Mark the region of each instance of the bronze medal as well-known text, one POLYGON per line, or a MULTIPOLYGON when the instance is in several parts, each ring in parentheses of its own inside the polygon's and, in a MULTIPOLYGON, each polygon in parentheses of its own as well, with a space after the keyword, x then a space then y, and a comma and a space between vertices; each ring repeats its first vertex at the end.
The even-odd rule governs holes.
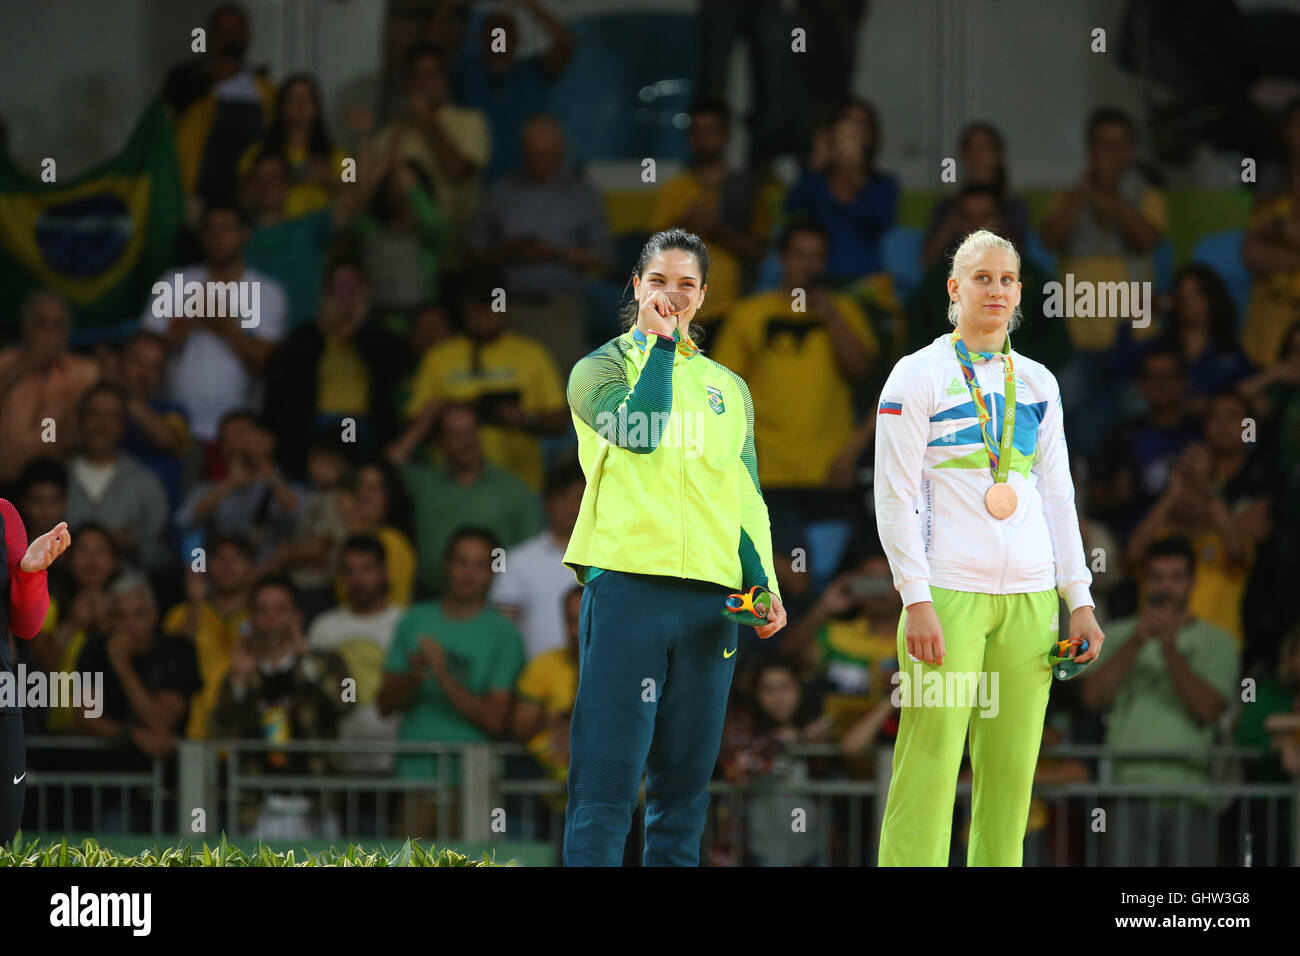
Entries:
POLYGON ((670 290, 665 290, 661 293, 668 302, 671 308, 671 314, 679 314, 685 310, 688 306, 690 301, 689 297, 686 293, 670 290))
POLYGON ((986 491, 985 500, 986 508, 993 517, 999 520, 1003 520, 1011 516, 1017 509, 1017 494, 1006 482, 995 483, 986 491))

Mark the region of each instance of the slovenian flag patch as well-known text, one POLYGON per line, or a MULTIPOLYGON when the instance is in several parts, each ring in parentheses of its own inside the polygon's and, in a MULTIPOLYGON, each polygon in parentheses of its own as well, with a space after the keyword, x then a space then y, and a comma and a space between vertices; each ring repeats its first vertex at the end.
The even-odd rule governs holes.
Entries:
POLYGON ((888 396, 882 396, 878 412, 882 415, 901 415, 902 404, 900 398, 888 396))

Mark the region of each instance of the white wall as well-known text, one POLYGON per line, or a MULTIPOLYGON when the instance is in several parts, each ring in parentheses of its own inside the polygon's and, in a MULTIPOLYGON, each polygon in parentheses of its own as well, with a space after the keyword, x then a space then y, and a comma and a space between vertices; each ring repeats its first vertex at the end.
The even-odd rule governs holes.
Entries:
MULTIPOLYGON (((35 166, 47 155, 57 159, 60 176, 73 175, 110 156, 121 146, 142 110, 160 89, 169 67, 190 57, 190 30, 203 24, 214 2, 190 0, 49 0, 23 3, 7 0, 0 7, 0 113, 8 128, 13 154, 24 165, 35 166)), ((280 27, 288 0, 244 0, 254 22, 250 62, 271 64, 273 76, 284 59, 284 32, 280 27)))

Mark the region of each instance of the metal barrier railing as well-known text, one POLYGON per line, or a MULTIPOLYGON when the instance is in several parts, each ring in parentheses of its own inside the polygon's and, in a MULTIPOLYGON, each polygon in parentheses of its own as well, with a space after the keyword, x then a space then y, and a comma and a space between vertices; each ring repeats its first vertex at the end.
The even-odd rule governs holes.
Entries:
MULTIPOLYGON (((164 761, 152 758, 149 771, 94 770, 63 768, 49 770, 29 768, 26 777, 26 819, 34 822, 34 829, 42 832, 83 830, 94 831, 125 829, 134 832, 162 833, 164 828, 164 761), (147 813, 148 827, 141 829, 132 827, 136 809, 147 813), (52 801, 63 813, 58 823, 52 820, 52 801)), ((30 765, 32 753, 123 752, 119 745, 101 738, 73 736, 34 736, 25 741, 30 765)))
MULTIPOLYGON (((563 832, 564 783, 542 776, 520 744, 441 744, 405 742, 212 740, 181 742, 175 762, 152 760, 149 771, 97 771, 76 767, 39 769, 40 759, 30 761, 26 825, 42 832, 119 830, 157 835, 181 833, 203 839, 222 830, 232 839, 259 834, 267 838, 424 836, 436 841, 482 842, 501 837, 550 843, 558 864, 563 832), (351 755, 395 756, 408 754, 438 758, 438 775, 409 780, 391 775, 332 772, 351 755), (272 754, 296 758, 324 755, 325 772, 278 772, 266 765, 272 754)), ((1063 746, 1044 750, 1041 757, 1076 758, 1090 766, 1090 781, 1036 785, 1025 847, 1025 865, 1300 865, 1300 781, 1278 783, 1210 782, 1195 785, 1116 782, 1114 769, 1122 760, 1156 759, 1238 769, 1270 753, 1262 748, 1217 747, 1196 751, 1150 750, 1120 752, 1100 746, 1063 746)), ((853 780, 840 771, 825 779, 802 777, 795 786, 763 778, 742 786, 715 779, 701 861, 715 864, 874 865, 893 753, 884 746, 876 751, 874 777, 853 780)), ((116 744, 95 737, 32 737, 26 743, 32 755, 114 751, 116 744)), ((964 832, 970 817, 970 783, 958 783, 951 862, 964 863, 964 832)), ((789 748, 788 760, 834 765, 843 756, 833 744, 789 748)), ((639 852, 640 828, 634 825, 632 852, 639 852)))

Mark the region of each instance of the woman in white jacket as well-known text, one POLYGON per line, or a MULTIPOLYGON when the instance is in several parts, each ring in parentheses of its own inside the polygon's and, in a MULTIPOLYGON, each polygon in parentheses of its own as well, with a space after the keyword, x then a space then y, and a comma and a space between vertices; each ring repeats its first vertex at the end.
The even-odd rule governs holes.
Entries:
POLYGON ((1069 605, 1068 635, 1090 642, 1077 661, 1093 661, 1105 639, 1093 614, 1089 572, 1080 536, 1057 381, 1046 367, 1011 349, 1009 332, 1020 323, 1020 258, 1011 242, 983 229, 968 236, 956 251, 948 283, 952 330, 897 363, 882 391, 876 428, 875 499, 879 534, 905 607, 898 633, 902 714, 879 850, 879 865, 947 865, 956 785, 968 730, 974 779, 968 865, 1019 865, 1051 677, 1048 655, 1058 638, 1060 597, 1069 605))

